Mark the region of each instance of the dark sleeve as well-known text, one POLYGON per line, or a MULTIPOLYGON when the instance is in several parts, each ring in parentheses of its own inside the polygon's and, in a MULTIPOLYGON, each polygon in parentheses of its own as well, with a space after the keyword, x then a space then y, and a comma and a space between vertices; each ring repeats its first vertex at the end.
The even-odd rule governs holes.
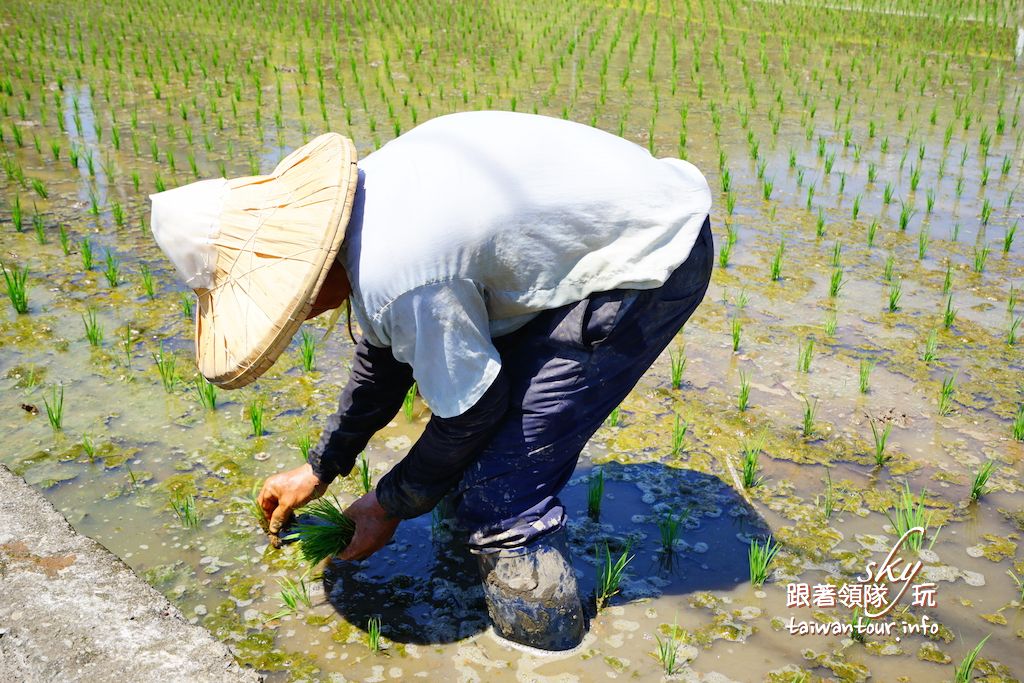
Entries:
POLYGON ((308 461, 320 481, 329 483, 340 475, 345 476, 351 471, 357 456, 365 447, 369 439, 395 416, 413 382, 411 366, 395 360, 390 348, 372 346, 362 337, 357 345, 349 379, 341 394, 338 409, 329 419, 318 444, 310 450, 308 461))
POLYGON ((459 415, 447 418, 431 417, 423 433, 404 458, 391 469, 379 482, 376 488, 377 501, 391 516, 406 519, 418 516, 433 509, 448 491, 457 484, 464 471, 477 457, 481 449, 494 433, 507 409, 509 401, 509 387, 505 372, 501 369, 486 391, 474 405, 459 415))

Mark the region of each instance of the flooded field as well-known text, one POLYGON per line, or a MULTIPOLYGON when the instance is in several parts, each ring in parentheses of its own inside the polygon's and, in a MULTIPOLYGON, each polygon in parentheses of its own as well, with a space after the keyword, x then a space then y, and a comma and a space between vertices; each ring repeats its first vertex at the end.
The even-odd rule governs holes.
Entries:
MULTIPOLYGON (((0 6, 0 259, 7 275, 0 325, 1 461, 42 491, 78 530, 100 541, 270 680, 458 680, 907 681, 958 680, 955 669, 984 638, 972 680, 1017 681, 1024 677, 1024 295, 1024 201, 1024 66, 1014 59, 1022 13, 1017 3, 934 0, 793 3, 699 0, 627 2, 388 3, 58 2, 0 6), (269 548, 252 508, 252 491, 268 474, 299 464, 336 403, 352 350, 342 322, 324 340, 325 322, 317 319, 263 378, 240 391, 210 393, 193 368, 191 300, 150 236, 147 194, 202 178, 267 172, 290 150, 328 129, 349 135, 362 156, 423 121, 445 113, 489 107, 565 117, 617 133, 661 155, 686 157, 704 171, 715 193, 712 217, 718 262, 706 301, 586 450, 564 497, 581 591, 593 593, 604 552, 631 555, 619 593, 594 615, 581 651, 542 659, 504 646, 491 637, 474 566, 440 512, 401 524, 394 542, 368 562, 307 570, 295 547, 269 548), (923 566, 914 584, 935 584, 934 606, 908 593, 864 636, 791 633, 790 624, 847 624, 859 617, 843 602, 794 604, 798 586, 855 586, 871 561, 881 564, 906 527, 903 514, 927 527, 921 548, 900 553, 923 566), (751 585, 748 551, 769 537, 778 548, 762 586, 751 585), (600 514, 588 515, 588 490, 599 475, 605 483, 600 514), (292 608, 281 595, 302 579, 306 588, 292 608), (371 649, 366 626, 380 618, 380 650, 371 649)), ((418 400, 372 440, 365 454, 373 481, 403 456, 430 416, 418 400)), ((344 503, 363 492, 358 470, 331 488, 344 503)))

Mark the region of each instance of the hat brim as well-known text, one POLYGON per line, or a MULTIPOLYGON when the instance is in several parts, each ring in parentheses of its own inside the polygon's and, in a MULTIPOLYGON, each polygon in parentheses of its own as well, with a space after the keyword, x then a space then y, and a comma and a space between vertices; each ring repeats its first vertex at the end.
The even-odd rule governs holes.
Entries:
POLYGON ((269 175, 230 179, 215 240, 217 258, 212 289, 197 291, 195 344, 198 369, 210 382, 227 389, 243 387, 262 375, 284 351, 307 316, 344 240, 358 179, 357 156, 352 140, 335 133, 322 135, 287 155, 269 175))

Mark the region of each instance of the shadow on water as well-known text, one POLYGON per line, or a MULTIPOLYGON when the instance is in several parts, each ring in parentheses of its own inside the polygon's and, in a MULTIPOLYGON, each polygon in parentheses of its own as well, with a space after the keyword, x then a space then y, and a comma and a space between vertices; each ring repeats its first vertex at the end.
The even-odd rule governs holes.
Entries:
MULTIPOLYGON (((597 521, 587 515, 587 495, 590 472, 578 473, 560 495, 567 511, 570 545, 584 603, 591 602, 606 542, 613 560, 628 548, 633 556, 613 605, 649 598, 663 603, 699 591, 727 591, 748 580, 747 549, 750 538, 766 537, 770 531, 765 521, 736 490, 716 476, 657 463, 629 464, 609 463, 601 467, 604 474, 604 499, 597 521), (665 552, 659 523, 671 517, 678 522, 678 536, 672 552, 665 552)), ((324 569, 324 587, 330 603, 350 623, 364 629, 370 617, 380 617, 384 636, 399 643, 438 644, 467 638, 487 628, 489 622, 474 558, 450 531, 449 520, 435 525, 430 514, 402 523, 392 542, 365 563, 332 562, 324 569)))

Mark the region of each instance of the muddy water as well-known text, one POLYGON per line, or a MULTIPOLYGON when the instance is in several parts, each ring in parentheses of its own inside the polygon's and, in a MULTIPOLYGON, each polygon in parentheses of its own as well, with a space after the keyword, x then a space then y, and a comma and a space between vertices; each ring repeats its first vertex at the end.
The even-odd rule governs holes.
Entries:
MULTIPOLYGON (((709 3, 553 6, 521 2, 480 12, 357 4, 296 12, 270 8, 279 22, 214 3, 206 14, 181 3, 173 18, 83 3, 3 9, 3 158, 0 259, 29 267, 29 313, 0 315, 1 459, 40 489, 80 530, 105 544, 270 679, 360 679, 573 680, 661 677, 657 639, 676 633, 680 680, 946 680, 961 657, 989 633, 978 669, 993 681, 1024 677, 1022 609, 1009 570, 1024 577, 1021 446, 1009 425, 1021 402, 1022 348, 1006 344, 1011 288, 1024 285, 1021 236, 1003 253, 1003 239, 1021 215, 1020 67, 1011 62, 1008 28, 709 3), (620 422, 597 433, 564 495, 582 591, 592 593, 603 545, 633 554, 621 592, 594 618, 580 652, 542 660, 507 648, 491 638, 473 565, 448 527, 427 516, 402 524, 394 542, 368 563, 330 565, 308 578, 313 606, 278 619, 280 582, 306 572, 294 548, 270 549, 247 505, 249 493, 268 474, 300 463, 299 437, 316 438, 346 376, 351 347, 340 326, 318 345, 316 370, 305 373, 294 345, 256 385, 220 395, 214 412, 201 407, 192 388, 191 321, 182 314, 179 285, 147 233, 147 192, 192 181, 191 153, 200 177, 267 171, 292 147, 327 128, 349 133, 363 156, 416 122, 450 111, 490 107, 572 116, 653 147, 658 156, 678 155, 682 107, 687 107, 685 154, 705 171, 715 192, 714 227, 719 251, 731 226, 737 237, 727 267, 717 268, 706 302, 676 340, 688 359, 680 389, 672 389, 666 353, 623 403, 620 422), (934 635, 869 635, 863 644, 842 636, 792 635, 787 620, 849 621, 849 608, 786 607, 787 583, 854 583, 869 560, 880 562, 897 538, 887 520, 904 482, 926 495, 938 539, 921 555, 925 577, 937 585, 936 608, 901 607, 896 619, 913 623, 925 615, 942 626, 934 635), (747 544, 767 530, 782 543, 770 581, 757 590, 748 582, 747 544), (741 445, 764 430, 760 486, 745 491, 739 479, 741 445), (177 358, 180 381, 165 393, 151 355, 162 345, 177 358), (595 465, 605 471, 605 500, 597 521, 586 515, 586 490, 595 465), (885 467, 874 468, 871 420, 892 424, 885 467), (189 493, 196 497, 200 526, 183 529, 169 502, 189 493), (662 552, 657 521, 671 512, 684 520, 673 553, 662 552), (967 503, 973 472, 988 459, 997 463, 987 495, 967 503), (64 428, 51 430, 43 402, 64 385, 64 428), (257 397, 266 404, 266 435, 253 438, 245 409, 257 397), (98 349, 87 344, 80 317, 93 306, 105 336, 98 349), (371 615, 383 618, 384 652, 369 652, 364 628, 371 615), (689 424, 682 450, 673 456, 670 437, 676 413, 689 424), (950 414, 937 412, 941 381, 956 374, 950 414), (845 283, 836 298, 828 296, 836 242, 845 283), (903 294, 897 312, 889 312, 888 257, 903 294), (111 288, 102 272, 108 248, 119 262, 121 283, 111 288), (809 373, 797 372, 798 349, 810 338, 816 343, 809 373), (835 487, 835 512, 827 520, 821 511, 827 471, 835 487), (818 401, 812 436, 801 434, 805 399, 818 401), (736 409, 741 370, 750 379, 750 408, 736 409), (947 264, 956 318, 943 327, 947 264), (860 360, 874 361, 868 393, 858 391, 860 360), (205 37, 226 23, 239 27, 229 44, 205 37), (319 113, 317 65, 323 67, 327 123, 319 113), (768 276, 780 240, 786 243, 778 282, 768 276), (141 265, 155 276, 155 299, 143 292, 141 265), (920 359, 931 331, 938 330, 934 361, 920 359), (85 239, 96 254, 92 270, 81 267, 85 239), (13 229, 15 196, 24 214, 24 234, 13 229), (731 193, 722 192, 721 151, 731 176, 731 193), (43 245, 32 230, 34 213, 43 215, 43 245), (739 349, 732 348, 732 320, 742 323, 739 349), (983 272, 975 272, 976 254, 991 248, 983 272), (913 208, 905 231, 898 224, 903 204, 913 208), (61 224, 70 236, 68 256, 58 243, 61 224), (412 27, 460 26, 440 35, 412 27), (671 35, 678 36, 677 67, 672 69, 671 35), (910 189, 911 167, 920 167, 919 187, 910 189), (44 182, 47 199, 32 190, 32 178, 44 182), (774 182, 769 201, 760 175, 774 182), (992 141, 982 158, 982 130, 992 141)), ((375 480, 403 456, 429 416, 419 403, 412 423, 400 415, 367 448, 375 480)), ((355 475, 332 487, 344 502, 360 494, 355 475)))

